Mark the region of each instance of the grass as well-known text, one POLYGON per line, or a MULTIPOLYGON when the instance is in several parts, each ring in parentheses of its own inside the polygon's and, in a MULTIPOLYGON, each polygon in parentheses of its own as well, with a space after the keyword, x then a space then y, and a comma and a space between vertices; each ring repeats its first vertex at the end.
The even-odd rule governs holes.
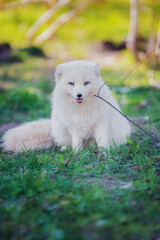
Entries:
MULTIPOLYGON (((5 240, 13 239, 36 240, 46 239, 52 240, 158 240, 160 236, 160 164, 159 145, 152 139, 135 128, 126 145, 108 149, 104 149, 107 157, 101 154, 96 145, 90 145, 82 151, 74 155, 71 148, 63 151, 58 147, 47 150, 38 150, 19 153, 5 152, 0 147, 0 239, 5 240), (69 159, 69 164, 65 168, 65 162, 69 159)), ((1 31, 0 42, 8 41, 14 47, 21 47, 21 50, 15 49, 9 63, 1 64, 0 71, 0 138, 2 134, 1 130, 6 123, 16 122, 20 123, 44 117, 49 119, 51 111, 50 100, 52 90, 54 86, 53 68, 57 62, 61 62, 64 56, 72 58, 88 58, 89 51, 92 47, 89 42, 95 43, 107 40, 120 42, 126 38, 128 30, 129 10, 128 0, 124 0, 119 3, 115 0, 109 0, 97 5, 93 4, 83 13, 60 29, 49 43, 44 44, 43 49, 53 57, 48 59, 39 48, 26 48, 25 33, 33 23, 46 9, 42 4, 34 6, 30 6, 13 11, 1 12, 0 19, 1 31)), ((102 76, 108 83, 120 104, 124 113, 142 123, 142 126, 160 139, 160 114, 159 109, 160 95, 159 90, 150 86, 149 79, 153 79, 155 60, 152 59, 150 65, 144 62, 125 82, 121 82, 135 64, 133 57, 129 52, 123 51, 112 66, 102 69, 102 76)), ((144 8, 140 7, 140 32, 144 37, 148 37, 150 32, 151 9, 143 3, 144 8)), ((156 73, 155 81, 159 81, 160 73, 159 68, 156 73)), ((157 1, 157 15, 160 8, 157 1)))
MULTIPOLYGON (((14 154, 0 149, 0 230, 1 239, 35 239, 66 240, 70 239, 85 240, 128 239, 132 240, 143 239, 147 240, 160 238, 160 207, 159 203, 160 197, 160 165, 159 148, 154 140, 136 129, 128 140, 127 144, 114 149, 105 150, 107 157, 99 153, 97 146, 91 144, 83 151, 74 154, 70 148, 64 151, 57 147, 49 150, 37 150, 14 154), (65 163, 69 158, 69 164, 65 168, 65 163)), ((23 62, 2 65, 0 71, 3 90, 0 94, 1 125, 7 122, 21 122, 28 121, 42 117, 50 117, 50 100, 52 85, 52 72, 47 58, 39 58, 31 56, 26 58, 23 62)), ((153 71, 145 66, 140 67, 135 74, 127 80, 128 89, 125 93, 125 85, 117 86, 123 78, 124 66, 120 64, 118 68, 103 69, 102 74, 107 81, 119 100, 124 113, 139 120, 143 120, 143 126, 154 134, 160 137, 159 129, 160 123, 159 103, 160 97, 159 90, 152 88, 148 85, 147 76, 153 71), (149 99, 150 112, 147 105, 143 106, 145 102, 149 99), (137 82, 134 88, 134 78, 137 82), (143 81, 139 82, 142 77, 143 81)))
POLYGON ((31 152, 20 154, 16 156, 11 155, 5 158, 1 165, 1 171, 7 175, 2 178, 1 183, 1 212, 2 232, 5 240, 12 237, 24 239, 107 239, 128 239, 150 239, 159 235, 159 179, 155 170, 159 167, 158 158, 154 157, 156 153, 155 148, 149 157, 140 158, 145 154, 149 146, 142 147, 145 143, 133 142, 133 144, 118 149, 115 154, 112 150, 109 152, 107 160, 95 153, 95 148, 89 148, 85 151, 77 155, 73 155, 72 160, 66 169, 64 166, 64 159, 68 158, 70 152, 61 153, 59 149, 47 151, 31 152), (124 183, 133 182, 134 178, 134 185, 129 189, 122 189, 126 185, 119 186, 119 182, 123 180, 124 183), (128 160, 129 152, 133 154, 128 160), (133 148, 137 149, 134 154, 133 148), (139 149, 136 148, 139 144, 139 149))

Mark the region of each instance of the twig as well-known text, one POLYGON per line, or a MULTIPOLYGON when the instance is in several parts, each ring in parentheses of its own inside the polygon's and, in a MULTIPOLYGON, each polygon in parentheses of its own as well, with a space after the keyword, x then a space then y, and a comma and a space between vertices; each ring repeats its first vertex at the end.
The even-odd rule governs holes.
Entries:
MULTIPOLYGON (((150 133, 139 125, 129 118, 119 110, 115 107, 108 101, 106 101, 113 95, 111 94, 107 99, 107 100, 101 97, 99 94, 100 94, 100 91, 102 88, 106 83, 104 83, 99 89, 97 95, 93 95, 96 97, 102 100, 108 104, 118 112, 130 122, 134 125, 140 129, 152 138, 159 143, 160 143, 160 140, 155 137, 150 133)), ((155 78, 155 77, 158 64, 159 57, 160 53, 160 45, 157 45, 159 46, 154 49, 149 53, 134 67, 126 76, 119 84, 120 84, 125 81, 126 81, 127 78, 138 68, 140 64, 154 52, 157 50, 158 50, 158 54, 156 62, 154 74, 153 79, 153 83, 155 78)))
POLYGON ((142 65, 140 64, 153 53, 160 48, 160 46, 159 46, 154 49, 149 53, 141 60, 140 60, 136 66, 128 73, 122 81, 120 81, 120 83, 118 84, 120 84, 125 81, 126 81, 126 79, 140 66, 138 65, 142 65))
POLYGON ((134 125, 140 129, 152 138, 159 143, 160 143, 160 140, 155 137, 150 133, 140 126, 133 121, 124 114, 118 109, 111 104, 111 103, 100 96, 98 95, 93 95, 96 97, 102 100, 108 104, 118 112, 130 122, 134 125))
POLYGON ((99 97, 100 92, 103 87, 103 86, 107 84, 107 82, 104 82, 100 88, 99 88, 97 96, 98 95, 99 97))
POLYGON ((16 2, 10 3, 0 7, 0 10, 8 10, 20 7, 23 7, 29 4, 44 3, 53 3, 56 1, 54 0, 24 0, 20 2, 16 2))
POLYGON ((36 33, 41 27, 44 24, 53 16, 53 14, 61 8, 68 4, 71 0, 59 0, 59 1, 43 14, 40 17, 31 27, 28 31, 27 34, 27 39, 31 41, 36 33))
MULTIPOLYGON (((68 159, 66 160, 64 164, 66 168, 68 165, 71 160, 72 155, 75 150, 76 149, 73 149, 70 154, 68 159)), ((89 134, 87 134, 84 139, 86 139, 86 141, 84 143, 83 147, 87 147, 86 146, 88 142, 89 134)), ((75 147, 77 148, 82 144, 80 143, 75 147)))
MULTIPOLYGON (((128 77, 141 65, 143 61, 147 58, 153 53, 157 50, 160 49, 160 44, 159 46, 155 48, 149 53, 141 60, 139 61, 137 65, 132 68, 130 72, 126 75, 124 79, 119 82, 119 85, 127 80, 128 77)), ((106 83, 104 83, 100 88, 97 95, 99 95, 100 91, 102 88, 106 83)), ((106 99, 108 100, 112 95, 112 94, 106 99)), ((118 88, 119 90, 119 87, 118 88)))
MULTIPOLYGON (((129 76, 141 65, 143 61, 147 58, 154 52, 159 49, 160 51, 160 45, 154 49, 149 53, 140 61, 139 62, 137 65, 132 68, 130 72, 126 75, 124 79, 119 82, 119 86, 122 82, 126 81, 129 76)), ((99 88, 97 96, 98 95, 99 96, 101 90, 106 83, 107 85, 107 82, 105 82, 105 84, 104 82, 100 88, 99 88)), ((107 99, 108 100, 112 95, 111 93, 107 99)), ((159 54, 158 57, 159 59, 159 54)), ((158 64, 158 61, 157 62, 158 64)))
POLYGON ((68 159, 66 160, 64 164, 65 166, 66 168, 71 160, 72 155, 74 151, 73 149, 70 154, 68 159))

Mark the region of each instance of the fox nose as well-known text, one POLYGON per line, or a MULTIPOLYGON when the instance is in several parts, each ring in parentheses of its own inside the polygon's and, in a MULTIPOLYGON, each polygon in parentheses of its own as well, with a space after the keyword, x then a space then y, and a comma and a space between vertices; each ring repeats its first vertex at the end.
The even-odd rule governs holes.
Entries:
POLYGON ((77 95, 78 98, 81 98, 82 96, 81 92, 80 94, 79 92, 77 95))

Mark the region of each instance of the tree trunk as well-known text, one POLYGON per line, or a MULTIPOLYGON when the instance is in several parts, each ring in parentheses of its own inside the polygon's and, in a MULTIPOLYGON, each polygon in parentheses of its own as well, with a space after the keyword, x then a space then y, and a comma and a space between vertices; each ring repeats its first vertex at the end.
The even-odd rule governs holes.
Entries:
POLYGON ((156 42, 157 26, 157 20, 156 5, 157 1, 156 0, 152 0, 151 11, 152 9, 151 16, 151 32, 148 40, 147 49, 147 53, 149 53, 155 48, 156 42))
POLYGON ((139 60, 137 46, 138 30, 138 8, 139 0, 130 0, 130 23, 129 30, 126 43, 127 48, 131 50, 136 58, 136 60, 139 60))

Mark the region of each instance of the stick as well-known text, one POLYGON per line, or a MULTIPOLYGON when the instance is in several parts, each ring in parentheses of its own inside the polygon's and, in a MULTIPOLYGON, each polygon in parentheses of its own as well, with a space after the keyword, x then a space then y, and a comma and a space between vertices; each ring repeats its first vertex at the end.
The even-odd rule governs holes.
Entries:
MULTIPOLYGON (((72 149, 71 153, 70 153, 69 157, 65 162, 64 164, 66 168, 71 160, 72 155, 75 150, 76 149, 72 149)), ((86 147, 88 141, 89 135, 87 134, 84 139, 86 139, 85 143, 84 143, 83 147, 86 147)), ((79 143, 76 148, 78 148, 81 144, 82 143, 79 143)))
POLYGON ((149 53, 141 60, 140 60, 136 66, 128 73, 122 81, 120 81, 120 83, 118 84, 120 84, 125 81, 126 81, 126 79, 140 66, 138 65, 142 65, 140 64, 153 53, 157 50, 160 49, 160 45, 157 45, 159 46, 154 49, 149 53))
POLYGON ((72 155, 74 151, 73 149, 70 154, 68 159, 66 160, 64 164, 65 166, 66 168, 71 160, 72 155))
MULTIPOLYGON (((139 125, 137 124, 129 118, 119 110, 115 107, 108 101, 103 98, 99 95, 102 88, 106 83, 105 83, 99 88, 98 93, 97 95, 93 95, 96 97, 102 100, 108 104, 118 112, 130 122, 144 132, 152 138, 159 143, 160 143, 160 140, 155 137, 150 133, 139 125)), ((133 68, 120 83, 124 82, 137 68, 142 62, 154 52, 157 50, 158 50, 158 54, 156 62, 154 74, 153 79, 153 83, 155 78, 155 77, 158 64, 159 57, 160 51, 160 45, 157 45, 159 46, 154 49, 148 54, 133 68)), ((109 99, 112 94, 107 98, 109 99)))
POLYGON ((98 95, 93 95, 96 97, 102 100, 108 104, 118 112, 130 122, 134 125, 140 129, 152 138, 159 143, 160 143, 160 140, 156 138, 150 133, 146 130, 133 121, 124 114, 118 109, 115 107, 109 102, 100 96, 98 95))
MULTIPOLYGON (((160 49, 160 45, 154 49, 149 53, 141 60, 139 61, 137 65, 132 68, 130 72, 126 75, 124 79, 119 82, 119 85, 127 80, 128 77, 141 65, 143 61, 147 58, 153 53, 157 50, 160 49)), ((98 95, 99 96, 100 91, 102 88, 106 83, 106 81, 99 89, 97 96, 98 95)), ((106 99, 108 100, 112 95, 112 94, 106 99)), ((159 56, 158 57, 159 59, 159 56)), ((155 77, 155 74, 154 75, 155 77)), ((119 87, 118 88, 119 90, 119 87)))
MULTIPOLYGON (((119 82, 119 86, 122 82, 125 82, 130 75, 140 66, 143 61, 147 58, 154 52, 157 50, 160 50, 160 45, 154 49, 149 53, 140 61, 139 62, 137 65, 132 68, 130 72, 126 75, 124 79, 119 82)), ((99 96, 101 90, 106 83, 107 85, 107 82, 106 82, 99 88, 98 93, 97 95, 99 96)), ((155 69, 154 76, 155 78, 156 67, 157 69, 158 60, 157 60, 155 69)), ((112 94, 106 99, 108 100, 112 95, 112 94)), ((159 55, 158 53, 158 57, 159 59, 159 55)), ((158 52, 159 54, 159 51, 158 52)), ((118 88, 119 90, 119 87, 118 88)))

